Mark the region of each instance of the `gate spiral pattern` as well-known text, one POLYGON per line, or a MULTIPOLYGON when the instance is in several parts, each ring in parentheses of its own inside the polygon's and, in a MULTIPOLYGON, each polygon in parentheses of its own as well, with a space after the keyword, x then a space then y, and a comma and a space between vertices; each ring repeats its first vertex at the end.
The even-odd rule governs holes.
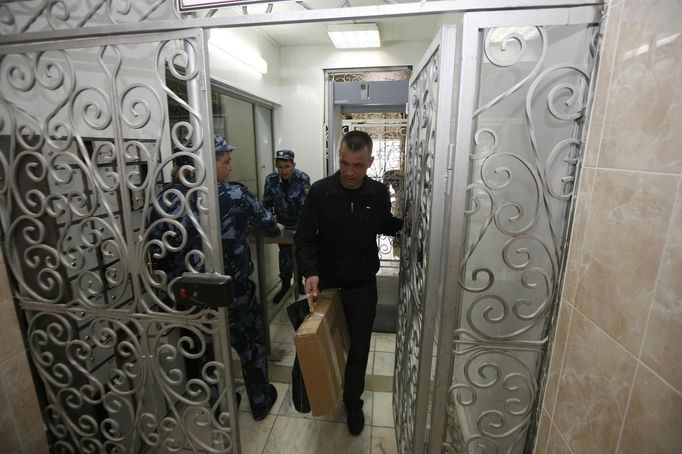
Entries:
POLYGON ((543 27, 499 27, 484 30, 483 61, 480 79, 481 104, 475 111, 474 145, 470 153, 465 220, 467 226, 466 243, 458 278, 461 295, 459 326, 454 327, 453 361, 454 365, 448 396, 445 437, 441 451, 448 453, 472 452, 503 453, 522 452, 538 405, 541 368, 549 338, 550 316, 557 305, 569 212, 582 145, 581 137, 590 79, 591 62, 585 67, 571 63, 550 64, 550 40, 553 35, 543 27), (516 83, 500 91, 495 71, 514 69, 519 76, 516 83), (517 116, 507 113, 515 110, 522 113, 517 116))
POLYGON ((167 74, 185 84, 205 84, 202 33, 182 32, 183 38, 154 41, 149 37, 111 41, 107 44, 63 50, 37 45, 29 53, 0 55, 0 143, 0 217, 4 250, 27 325, 27 347, 49 403, 43 411, 55 453, 134 452, 154 447, 167 452, 233 452, 234 415, 228 411, 231 394, 225 389, 230 379, 220 352, 227 348, 225 321, 216 310, 185 308, 176 305, 168 289, 175 277, 158 264, 166 257, 180 254, 186 273, 220 269, 219 245, 212 245, 205 220, 216 189, 204 162, 197 153, 207 143, 203 126, 206 121, 201 99, 193 104, 172 92, 165 83, 167 74), (185 191, 163 191, 174 164, 181 155, 183 163, 174 170, 185 191), (186 114, 184 119, 169 122, 168 102, 175 102, 186 114))

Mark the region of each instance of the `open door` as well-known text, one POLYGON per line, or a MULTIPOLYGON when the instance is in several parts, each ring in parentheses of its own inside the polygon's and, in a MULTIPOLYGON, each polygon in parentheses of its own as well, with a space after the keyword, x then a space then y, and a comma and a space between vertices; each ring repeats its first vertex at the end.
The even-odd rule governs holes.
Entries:
POLYGON ((444 234, 446 194, 449 190, 448 173, 454 135, 453 107, 457 92, 457 78, 458 27, 445 25, 437 34, 422 60, 414 69, 409 84, 407 147, 405 157, 404 227, 402 232, 399 295, 398 322, 396 337, 396 346, 393 407, 395 426, 402 428, 397 432, 399 453, 423 452, 430 384, 432 380, 431 363, 436 325, 436 312, 440 309, 442 241, 444 234))
POLYGON ((62 452, 240 452, 232 379, 226 307, 188 306, 173 296, 172 286, 185 272, 195 276, 218 276, 223 272, 206 50, 203 29, 161 33, 133 34, 0 46, 0 124, 2 183, 0 190, 0 215, 4 253, 26 330, 27 346, 41 397, 46 404, 43 409, 51 450, 62 452), (185 86, 186 98, 178 96, 169 86, 170 78, 185 86), (176 186, 166 192, 173 173, 176 186))
POLYGON ((596 6, 536 10, 466 13, 461 26, 441 29, 410 83, 409 123, 406 177, 406 220, 402 249, 400 299, 394 391, 394 412, 400 453, 468 453, 473 452, 512 453, 532 452, 548 348, 553 331, 553 318, 558 308, 573 195, 586 129, 586 116, 601 10, 596 6))

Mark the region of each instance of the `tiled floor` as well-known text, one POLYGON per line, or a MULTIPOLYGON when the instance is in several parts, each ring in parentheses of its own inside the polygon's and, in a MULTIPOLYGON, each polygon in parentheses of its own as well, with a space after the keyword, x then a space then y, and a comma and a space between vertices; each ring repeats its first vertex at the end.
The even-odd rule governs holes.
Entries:
MULTIPOLYGON (((366 391, 363 395, 366 424, 364 431, 356 437, 350 435, 345 422, 345 410, 342 404, 335 416, 313 417, 309 414, 301 414, 296 411, 291 400, 291 386, 286 383, 274 383, 278 391, 278 400, 267 417, 259 422, 253 421, 247 399, 243 400, 239 413, 239 428, 242 452, 246 454, 315 454, 322 453, 345 454, 389 454, 397 452, 391 400, 392 392, 366 391)), ((395 334, 373 333, 367 370, 367 376, 393 376, 395 334)), ((270 364, 287 367, 293 365, 295 351, 292 339, 294 332, 284 314, 280 312, 273 320, 270 330, 273 355, 277 360, 270 364)))
POLYGON ((291 401, 291 388, 288 384, 274 383, 278 390, 278 400, 268 416, 260 422, 253 421, 247 401, 242 403, 239 413, 239 428, 242 452, 246 454, 314 454, 326 452, 337 454, 386 454, 397 453, 391 405, 392 393, 366 391, 363 395, 366 424, 364 431, 358 437, 350 436, 345 421, 345 412, 342 405, 335 416, 313 417, 308 414, 300 414, 295 410, 291 401))

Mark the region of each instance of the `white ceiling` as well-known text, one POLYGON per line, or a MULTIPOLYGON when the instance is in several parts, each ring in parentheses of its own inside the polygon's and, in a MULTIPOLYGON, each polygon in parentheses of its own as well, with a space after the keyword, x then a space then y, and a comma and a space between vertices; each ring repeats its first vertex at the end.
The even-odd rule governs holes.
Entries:
MULTIPOLYGON (((316 22, 278 25, 258 26, 260 30, 266 34, 277 44, 282 46, 319 45, 332 45, 326 31, 328 25, 370 22, 378 25, 382 42, 410 41, 421 40, 431 41, 440 25, 444 23, 455 23, 459 21, 459 15, 451 14, 434 14, 392 18, 357 20, 350 20, 327 22, 316 22)), ((278 12, 288 11, 293 13, 299 6, 287 2, 275 3, 278 12)), ((239 15, 243 13, 238 7, 220 9, 216 15, 239 15)), ((253 14, 263 13, 266 6, 262 5, 249 6, 249 12, 253 14)), ((364 3, 376 3, 378 0, 353 0, 353 6, 360 6, 364 3)), ((334 0, 335 4, 340 0, 334 0)))
POLYGON ((332 44, 326 32, 328 25, 347 24, 351 23, 368 22, 376 23, 379 29, 382 42, 425 40, 430 41, 434 36, 441 22, 441 16, 414 16, 389 19, 359 21, 343 21, 264 26, 258 27, 278 44, 284 46, 317 45, 332 44))

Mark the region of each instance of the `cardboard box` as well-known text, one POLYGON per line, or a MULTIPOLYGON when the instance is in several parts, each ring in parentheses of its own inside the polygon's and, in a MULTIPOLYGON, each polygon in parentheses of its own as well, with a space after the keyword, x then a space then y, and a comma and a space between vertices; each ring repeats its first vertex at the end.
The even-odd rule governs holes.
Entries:
POLYGON ((342 397, 343 382, 346 361, 350 344, 350 340, 342 305, 338 289, 328 289, 321 292, 314 306, 314 312, 308 315, 295 334, 293 338, 313 417, 334 414, 342 397))

